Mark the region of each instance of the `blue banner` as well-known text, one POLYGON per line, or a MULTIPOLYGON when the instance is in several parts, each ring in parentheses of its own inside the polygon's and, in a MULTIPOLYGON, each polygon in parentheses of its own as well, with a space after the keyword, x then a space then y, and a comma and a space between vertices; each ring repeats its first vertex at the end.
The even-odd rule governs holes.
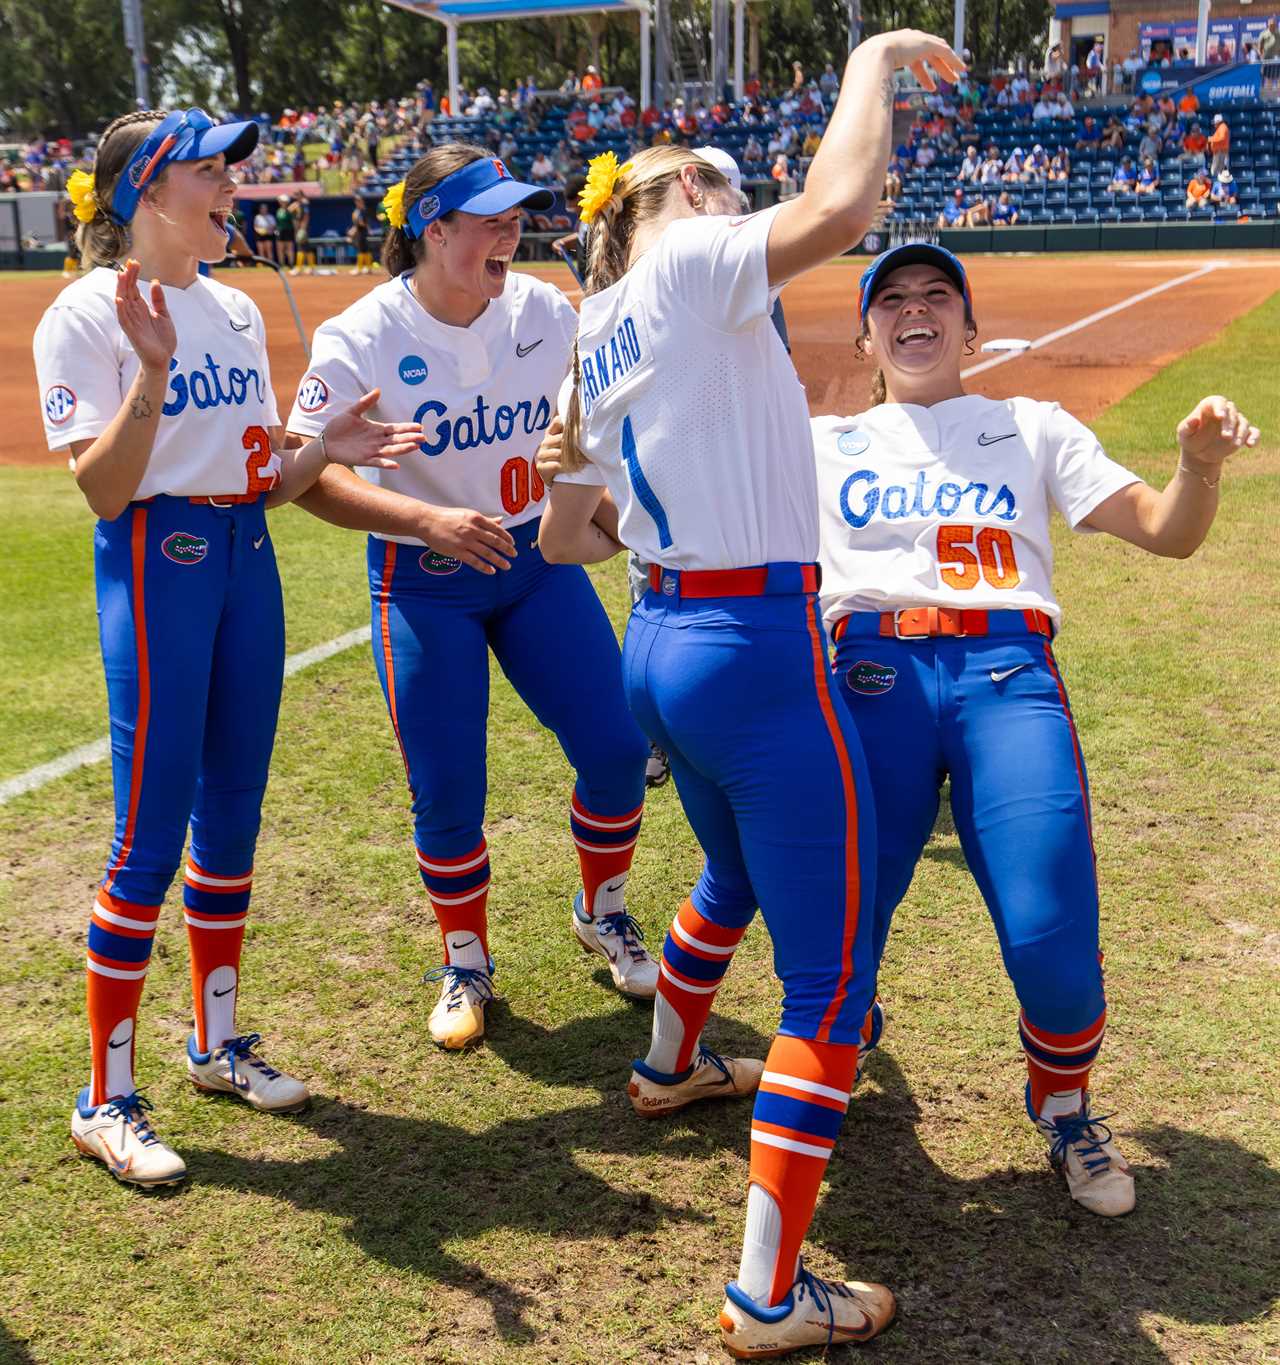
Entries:
POLYGON ((1220 69, 1215 73, 1192 83, 1191 88, 1203 104, 1212 104, 1235 100, 1261 100, 1261 66, 1256 63, 1241 63, 1236 65, 1220 69))

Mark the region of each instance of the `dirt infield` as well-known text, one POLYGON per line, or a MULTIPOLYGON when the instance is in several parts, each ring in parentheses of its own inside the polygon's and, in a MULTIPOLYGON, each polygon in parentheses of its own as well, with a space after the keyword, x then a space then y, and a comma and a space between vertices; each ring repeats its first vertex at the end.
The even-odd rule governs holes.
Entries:
MULTIPOLYGON (((1038 338, 1162 284, 1213 266, 1211 270, 970 380, 971 390, 994 395, 1016 393, 1058 401, 1085 421, 1091 419, 1178 356, 1212 338, 1232 320, 1262 303, 1280 284, 1280 253, 1240 253, 1228 255, 1127 256, 1107 255, 1048 258, 972 257, 968 263, 981 337, 1038 338)), ((811 411, 853 413, 866 404, 871 365, 857 363, 851 343, 859 264, 847 259, 815 272, 787 288, 783 296, 797 370, 807 389, 811 411)), ((36 464, 51 460, 42 437, 30 340, 42 311, 64 286, 58 278, 0 275, 0 307, 11 321, 0 340, 0 397, 11 417, 0 429, 0 464, 36 464)), ((263 311, 270 339, 273 379, 282 412, 287 414, 305 358, 280 282, 267 270, 221 272, 219 278, 250 293, 263 311)), ((307 333, 375 285, 381 276, 354 278, 345 273, 334 277, 294 278, 291 282, 307 333)), ((562 286, 569 283, 567 269, 552 267, 536 273, 562 286)))

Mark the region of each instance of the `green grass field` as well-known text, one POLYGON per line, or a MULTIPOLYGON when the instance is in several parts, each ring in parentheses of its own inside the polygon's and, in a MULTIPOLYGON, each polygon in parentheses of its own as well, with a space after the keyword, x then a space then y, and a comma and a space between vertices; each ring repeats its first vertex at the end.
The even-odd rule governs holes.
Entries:
MULTIPOLYGON (((246 949, 242 1023, 267 1034, 270 1057, 307 1078, 317 1098, 303 1116, 273 1119, 191 1090, 182 1060, 190 1016, 185 941, 176 907, 166 911, 143 1002, 138 1067, 161 1131, 187 1158, 191 1179, 172 1194, 139 1195, 78 1158, 66 1137, 70 1104, 85 1078, 83 931, 112 824, 108 769, 89 767, 0 809, 1 1162, 9 1209, 0 1238, 0 1360, 183 1362, 690 1362, 722 1359, 714 1327, 723 1282, 736 1271, 747 1165, 749 1105, 710 1108, 664 1125, 634 1121, 623 1091, 630 1058, 644 1049, 649 1011, 622 1002, 570 943, 567 914, 577 878, 565 814, 571 775, 558 749, 495 675, 490 749, 491 941, 500 969, 487 1046, 467 1056, 442 1055, 424 1040, 432 993, 418 981, 438 947, 411 851, 403 774, 368 654, 355 649, 287 682, 246 949)), ((900 1322, 861 1356, 880 1362, 1221 1362, 1280 1362, 1280 1073, 1274 1055, 1280 1028, 1280 730, 1277 501, 1280 494, 1280 296, 1165 372, 1097 424, 1111 452, 1154 481, 1168 477, 1174 424, 1201 392, 1232 393, 1265 429, 1263 450, 1233 462, 1211 542, 1190 562, 1160 562, 1105 538, 1059 535, 1058 585, 1067 620, 1058 648, 1091 764, 1112 1029, 1094 1081, 1139 1178, 1139 1209, 1122 1222, 1098 1221, 1069 1202, 1023 1114, 1014 1003, 985 913, 944 816, 896 922, 881 983, 891 1023, 845 1126, 810 1239, 812 1267, 887 1281, 900 1296, 900 1322)), ((64 470, 3 470, 1 780, 106 730, 90 571, 91 521, 64 470)), ((361 541, 290 509, 273 515, 294 652, 365 621, 361 541)), ((700 863, 673 790, 650 798, 630 899, 654 946, 700 863)), ((738 954, 709 1029, 713 1046, 760 1054, 778 1014, 766 934, 757 925, 738 954)), ((620 625, 625 587, 616 563, 596 577, 620 625)))

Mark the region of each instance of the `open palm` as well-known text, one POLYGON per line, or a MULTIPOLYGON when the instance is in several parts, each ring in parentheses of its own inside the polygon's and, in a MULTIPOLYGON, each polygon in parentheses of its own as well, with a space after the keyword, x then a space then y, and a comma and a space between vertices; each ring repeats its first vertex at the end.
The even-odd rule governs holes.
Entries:
POLYGON ((115 301, 119 323, 145 369, 166 371, 177 346, 176 330, 166 304, 162 286, 156 281, 151 282, 149 300, 138 290, 139 262, 131 259, 118 276, 115 301))

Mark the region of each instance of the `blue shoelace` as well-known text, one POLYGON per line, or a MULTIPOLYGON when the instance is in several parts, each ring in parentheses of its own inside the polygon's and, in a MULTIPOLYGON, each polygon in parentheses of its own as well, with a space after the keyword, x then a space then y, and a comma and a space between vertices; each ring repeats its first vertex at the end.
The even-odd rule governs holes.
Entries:
POLYGON ((425 972, 422 978, 423 982, 448 982, 447 991, 449 1002, 449 1008, 453 1008, 457 998, 469 987, 486 1001, 493 1001, 494 993, 489 973, 482 969, 472 969, 457 967, 446 964, 425 972))
POLYGON ((1075 1147, 1089 1175, 1097 1175, 1109 1167, 1110 1159, 1101 1147, 1112 1139, 1111 1130, 1104 1125, 1114 1114, 1091 1116, 1086 1106, 1078 1114, 1056 1117, 1052 1122, 1057 1135, 1051 1147, 1051 1158, 1056 1162, 1065 1162, 1068 1147, 1075 1147))
POLYGON ((797 1280, 793 1290, 798 1300, 808 1294, 818 1311, 826 1316, 828 1327, 827 1347, 834 1343, 835 1313, 832 1301, 836 1297, 853 1298, 853 1293, 841 1283, 824 1280, 808 1271, 801 1259, 797 1280))
POLYGON ((718 1069, 728 1082, 732 1083, 733 1079, 727 1064, 722 1055, 717 1053, 705 1045, 700 1043, 698 1056, 695 1067, 704 1063, 709 1063, 718 1069))
POLYGON ((229 1062, 231 1083, 238 1089, 244 1089, 248 1085, 242 1087, 237 1079, 237 1062, 246 1062, 264 1075, 268 1080, 278 1078, 281 1074, 258 1057, 253 1054, 253 1048, 261 1042, 261 1033, 252 1033, 227 1040, 218 1051, 225 1052, 229 1062))
POLYGON ((120 1118, 131 1127, 138 1139, 146 1146, 159 1141, 146 1117, 146 1113, 153 1110, 151 1102, 135 1090, 129 1095, 111 1101, 106 1111, 109 1117, 120 1118))
POLYGON ((644 936, 643 930, 637 921, 625 910, 611 914, 600 916, 596 921, 598 935, 603 936, 611 933, 620 937, 625 952, 629 953, 634 960, 640 960, 646 952, 641 946, 644 936))

